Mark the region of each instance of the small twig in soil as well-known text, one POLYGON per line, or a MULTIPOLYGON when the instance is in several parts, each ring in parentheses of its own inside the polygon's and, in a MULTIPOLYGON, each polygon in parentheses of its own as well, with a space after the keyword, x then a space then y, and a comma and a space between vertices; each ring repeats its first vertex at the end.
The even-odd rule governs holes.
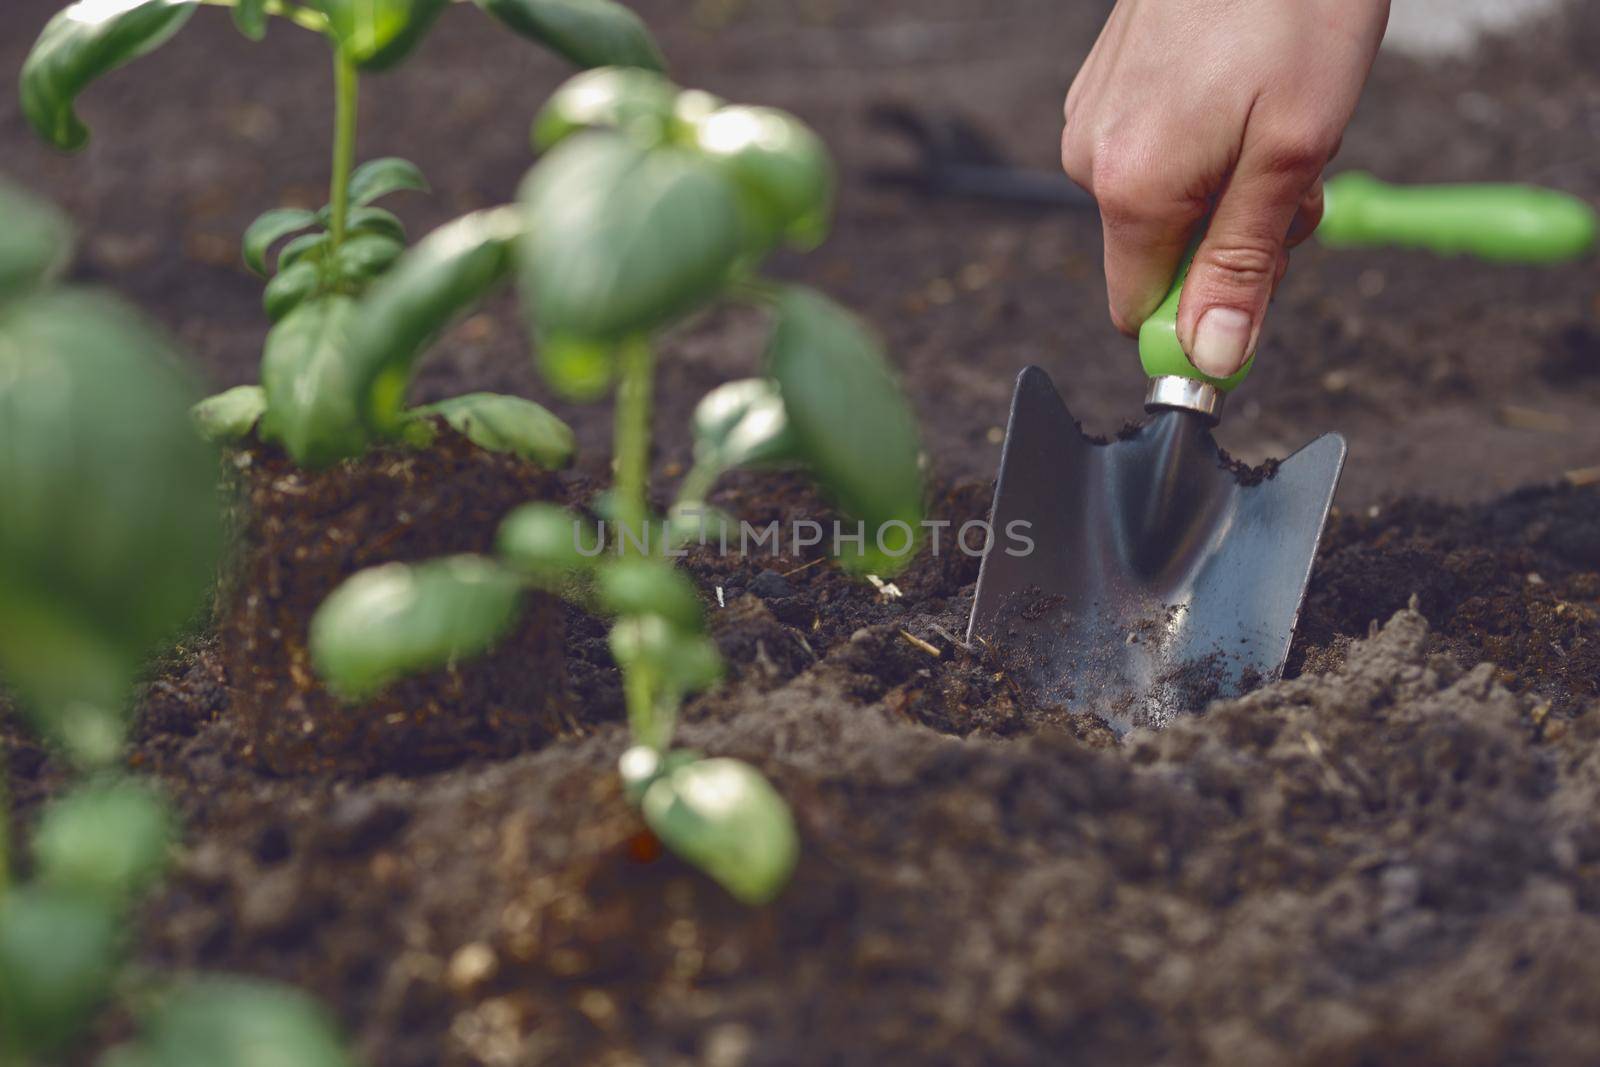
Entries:
POLYGON ((967 652, 975 651, 975 646, 960 639, 938 624, 928 624, 931 630, 955 647, 967 652))
POLYGON ((939 658, 942 654, 938 647, 912 634, 905 629, 901 629, 900 633, 904 640, 913 646, 935 658, 939 658))
POLYGON ((1587 487, 1591 485, 1600 484, 1600 465, 1569 470, 1563 474, 1563 479, 1570 485, 1577 488, 1587 487))
POLYGON ((1510 428, 1549 433, 1565 433, 1571 430, 1571 420, 1564 414, 1548 412, 1513 404, 1502 404, 1497 411, 1497 422, 1510 428))
POLYGON ((800 573, 813 567, 823 562, 828 557, 818 557, 818 558, 788 571, 780 572, 782 577, 788 577, 800 573))

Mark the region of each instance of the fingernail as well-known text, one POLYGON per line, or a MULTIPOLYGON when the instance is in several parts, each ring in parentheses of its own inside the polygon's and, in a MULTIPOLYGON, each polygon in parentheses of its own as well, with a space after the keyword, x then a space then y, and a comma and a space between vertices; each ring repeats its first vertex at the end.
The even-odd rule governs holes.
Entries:
POLYGON ((1198 324, 1190 357, 1195 367, 1211 377, 1224 378, 1233 375, 1245 362, 1251 335, 1252 321, 1248 314, 1235 308, 1214 307, 1205 311, 1198 324))

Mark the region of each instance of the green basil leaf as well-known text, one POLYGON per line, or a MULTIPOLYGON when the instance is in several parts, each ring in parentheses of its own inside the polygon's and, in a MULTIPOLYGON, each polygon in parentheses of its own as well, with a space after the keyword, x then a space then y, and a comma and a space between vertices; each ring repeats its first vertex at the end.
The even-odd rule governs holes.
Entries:
POLYGON ((42 887, 30 886, 11 890, 0 899, 0 1046, 29 1062, 62 1062, 54 1055, 86 1031, 90 1016, 108 993, 119 953, 116 912, 101 900, 42 887))
POLYGON ((164 798, 147 786, 131 779, 112 779, 80 787, 45 808, 32 842, 38 880, 57 890, 89 895, 119 907, 154 884, 166 866, 168 849, 175 838, 174 818, 164 798))
POLYGON ((355 207, 366 206, 375 200, 395 192, 408 190, 426 193, 430 191, 430 186, 419 168, 408 160, 396 157, 387 157, 369 161, 358 166, 351 175, 348 190, 349 203, 355 207))
POLYGON ((347 237, 334 253, 333 271, 339 279, 349 282, 365 282, 383 273, 401 256, 405 249, 403 243, 391 237, 375 234, 361 234, 347 237))
POLYGON ((105 718, 88 712, 119 713, 142 658, 192 617, 214 579, 222 540, 215 452, 194 434, 186 415, 197 396, 191 381, 177 370, 167 343, 125 305, 97 293, 49 289, 0 306, 0 495, 6 514, 0 525, 0 672, 45 729, 58 737, 105 738, 105 718))
POLYGON ((476 0, 478 6, 518 33, 537 41, 581 67, 630 67, 661 71, 665 65, 661 54, 643 21, 630 9, 612 0, 476 0))
POLYGON ((326 232, 314 232, 301 235, 288 242, 279 253, 276 267, 280 274, 302 260, 312 264, 320 264, 331 241, 331 235, 326 232))
POLYGON ((763 251, 781 239, 805 248, 816 247, 826 235, 831 213, 835 180, 831 160, 823 143, 807 126, 786 113, 769 108, 736 106, 720 108, 696 125, 696 143, 706 155, 724 165, 743 196, 754 245, 763 251))
POLYGON ((586 129, 614 129, 626 132, 648 147, 664 139, 674 118, 676 105, 680 95, 677 87, 660 75, 644 69, 624 67, 609 67, 579 74, 560 86, 540 111, 533 128, 533 143, 538 150, 548 150, 574 133, 586 129))
POLYGON ((435 230, 397 261, 393 268, 376 281, 363 299, 359 319, 351 339, 351 357, 359 372, 366 419, 375 431, 389 435, 399 431, 406 393, 415 361, 452 320, 499 285, 509 274, 512 243, 523 227, 521 213, 512 207, 475 212, 435 230))
POLYGON ((679 626, 653 611, 646 614, 625 616, 615 622, 609 635, 609 644, 614 660, 625 670, 643 670, 656 683, 678 696, 714 685, 723 676, 724 666, 714 642, 702 634, 679 626))
POLYGON ((268 17, 266 9, 267 0, 236 0, 232 13, 234 24, 244 36, 253 41, 260 41, 266 36, 268 17))
POLYGON ((327 15, 330 34, 356 65, 366 69, 379 70, 392 66, 409 53, 451 0, 311 0, 311 4, 327 15))
POLYGON ((320 269, 311 262, 297 262, 286 267, 268 283, 263 292, 263 307, 271 321, 277 323, 306 301, 316 295, 321 287, 322 279, 320 269))
POLYGON ((529 228, 517 243, 524 302, 533 322, 545 337, 604 342, 647 333, 683 316, 721 292, 741 252, 740 222, 732 188, 715 165, 674 146, 647 150, 616 134, 591 133, 559 145, 532 173, 521 194, 529 228))
POLYGON ((340 585, 319 607, 311 623, 310 642, 313 664, 334 690, 352 699, 368 696, 405 674, 441 667, 488 650, 512 627, 521 599, 524 583, 513 573, 484 557, 464 555, 415 564, 390 564, 360 572, 340 585))
POLYGON ((317 224, 317 217, 314 212, 292 208, 276 208, 263 213, 247 229, 243 239, 243 257, 246 264, 253 272, 264 277, 269 273, 266 264, 266 256, 272 244, 289 235, 317 224))
POLYGON ((22 113, 40 136, 62 150, 75 151, 88 142, 88 132, 73 110, 75 99, 93 80, 160 46, 173 36, 193 14, 197 0, 79 0, 57 13, 46 25, 23 65, 20 82, 22 113))
POLYGON ((543 585, 558 584, 569 576, 589 570, 604 549, 600 533, 574 513, 557 505, 535 503, 518 507, 503 520, 497 532, 496 551, 507 564, 543 585))
POLYGON ((645 790, 640 809, 647 824, 668 848, 709 875, 743 903, 754 905, 769 903, 787 886, 799 855, 798 835, 788 805, 759 772, 741 761, 715 757, 686 764, 663 774, 645 790))
POLYGON ((335 1025, 314 1001, 292 989, 263 982, 211 977, 181 985, 161 999, 157 1010, 146 1020, 137 1043, 116 1049, 106 1067, 355 1067, 355 1060, 344 1050, 335 1025))
POLYGON ((712 464, 721 471, 738 467, 783 464, 800 460, 799 444, 790 426, 782 395, 773 379, 757 378, 726 383, 706 395, 696 407, 692 424, 697 461, 712 464))
POLYGON ((598 573, 598 589, 601 603, 606 610, 618 616, 657 615, 679 630, 689 634, 700 633, 705 626, 703 609, 693 583, 679 570, 660 559, 625 558, 607 562, 598 573))
POLYGON ((880 574, 893 574, 911 562, 911 547, 922 520, 924 491, 915 418, 878 343, 855 317, 818 293, 790 287, 778 299, 778 318, 768 355, 769 372, 777 382, 801 456, 822 487, 848 515, 866 523, 866 550, 845 559, 846 566, 880 574))
POLYGON ((359 415, 356 373, 350 362, 348 338, 356 306, 354 299, 340 295, 325 295, 301 304, 274 326, 267 338, 262 359, 262 384, 268 405, 259 427, 263 439, 280 441, 296 461, 308 467, 320 467, 363 452, 368 438, 359 415))
POLYGON ((576 449, 575 435, 569 426, 542 406, 522 398, 491 393, 472 393, 413 409, 417 415, 442 417, 452 427, 486 450, 513 454, 533 461, 548 470, 560 470, 572 464, 576 449))
POLYGON ((689 749, 673 749, 665 752, 644 744, 635 744, 624 752, 618 762, 618 770, 624 785, 624 793, 628 801, 636 807, 640 805, 649 786, 674 770, 705 758, 703 753, 689 749))
POLYGON ((4 219, 4 230, 0 232, 0 301, 60 276, 69 261, 72 244, 72 228, 66 217, 53 206, 5 182, 0 182, 0 219, 4 219))
POLYGON ((229 442, 241 440, 249 436, 266 410, 265 393, 261 386, 247 384, 234 387, 199 402, 190 409, 190 417, 201 437, 208 442, 229 442))
POLYGON ((406 230, 404 224, 396 215, 382 208, 363 206, 350 211, 347 221, 347 233, 353 234, 371 233, 389 237, 403 244, 406 239, 406 230))

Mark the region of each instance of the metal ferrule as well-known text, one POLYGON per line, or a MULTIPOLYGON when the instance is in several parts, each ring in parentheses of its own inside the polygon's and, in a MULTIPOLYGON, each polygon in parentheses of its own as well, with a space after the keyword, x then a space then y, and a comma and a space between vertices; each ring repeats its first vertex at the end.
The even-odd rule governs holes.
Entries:
POLYGON ((1178 409, 1194 412, 1206 418, 1213 424, 1219 421, 1226 395, 1209 383, 1179 376, 1158 376, 1150 380, 1145 402, 1147 413, 1162 409, 1178 409))

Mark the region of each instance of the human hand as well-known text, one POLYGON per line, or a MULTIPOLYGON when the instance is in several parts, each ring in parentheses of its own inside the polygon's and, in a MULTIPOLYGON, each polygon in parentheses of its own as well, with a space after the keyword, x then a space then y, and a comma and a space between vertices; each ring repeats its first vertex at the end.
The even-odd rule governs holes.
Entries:
POLYGON ((1389 0, 1119 0, 1072 86, 1066 101, 1062 159, 1069 175, 1096 197, 1103 219, 1108 296, 1113 323, 1132 335, 1164 298, 1197 226, 1210 214, 1209 228, 1199 246, 1178 308, 1177 335, 1194 366, 1212 377, 1228 377, 1255 352, 1267 304, 1287 266, 1287 250, 1313 233, 1322 215, 1322 171, 1337 149, 1383 37, 1389 0))

